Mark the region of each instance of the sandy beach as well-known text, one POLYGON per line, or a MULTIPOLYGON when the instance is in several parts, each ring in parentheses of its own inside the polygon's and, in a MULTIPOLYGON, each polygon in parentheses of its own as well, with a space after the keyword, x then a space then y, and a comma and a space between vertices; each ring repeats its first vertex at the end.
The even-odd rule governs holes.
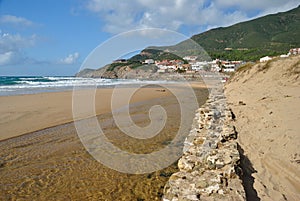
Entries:
POLYGON ((300 94, 299 63, 300 57, 296 56, 285 59, 276 59, 267 63, 259 63, 250 68, 246 68, 237 72, 233 78, 225 85, 225 92, 228 99, 228 103, 236 117, 235 125, 237 129, 239 141, 245 156, 250 160, 243 165, 247 167, 244 174, 248 176, 248 193, 250 200, 281 200, 300 200, 300 137, 299 133, 300 129, 300 104, 299 106, 300 94))
MULTIPOLYGON (((162 194, 163 187, 170 175, 177 170, 176 163, 166 168, 152 173, 136 175, 120 173, 101 164, 91 157, 85 149, 79 139, 72 118, 72 92, 60 92, 18 96, 0 97, 1 124, 0 159, 0 200, 7 200, 101 200, 159 200, 162 194)), ((161 105, 167 112, 168 120, 163 130, 155 137, 145 140, 134 139, 123 134, 112 119, 110 104, 112 89, 98 89, 95 100, 97 117, 99 123, 110 141, 123 150, 134 153, 147 153, 164 148, 177 132, 180 121, 180 111, 176 97, 169 91, 156 86, 139 89, 131 98, 130 111, 131 117, 137 125, 142 126, 149 124, 148 110, 152 105, 161 105)), ((201 83, 198 87, 193 85, 200 104, 203 104, 207 96, 207 91, 201 83)), ((184 91, 184 87, 175 86, 175 90, 184 91)), ((89 92, 82 91, 82 96, 89 92)))
MULTIPOLYGON (((0 127, 1 129, 0 140, 6 139, 53 126, 67 123, 73 121, 72 108, 72 91, 68 91, 64 92, 45 93, 13 96, 0 96, 0 127)), ((96 90, 95 101, 96 115, 107 113, 111 111, 111 96, 113 92, 113 88, 102 88, 96 90)), ((152 87, 150 88, 141 88, 132 98, 132 103, 143 101, 155 98, 170 96, 170 91, 161 92, 161 87, 152 87)), ((83 90, 77 93, 81 98, 91 93, 91 90, 83 90)), ((126 93, 127 88, 126 88, 120 93, 126 93)), ((85 118, 84 113, 81 118, 85 118)))

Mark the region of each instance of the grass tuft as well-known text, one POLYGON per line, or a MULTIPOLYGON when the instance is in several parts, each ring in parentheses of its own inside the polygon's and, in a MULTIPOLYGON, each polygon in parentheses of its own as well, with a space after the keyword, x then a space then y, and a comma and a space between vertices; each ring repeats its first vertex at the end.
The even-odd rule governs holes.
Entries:
POLYGON ((260 65, 258 67, 258 72, 264 71, 263 72, 265 73, 271 66, 271 62, 272 64, 273 60, 270 60, 265 63, 266 64, 260 65))
POLYGON ((254 66, 254 63, 249 62, 245 64, 240 66, 241 67, 237 68, 236 72, 242 72, 246 71, 250 69, 254 66))

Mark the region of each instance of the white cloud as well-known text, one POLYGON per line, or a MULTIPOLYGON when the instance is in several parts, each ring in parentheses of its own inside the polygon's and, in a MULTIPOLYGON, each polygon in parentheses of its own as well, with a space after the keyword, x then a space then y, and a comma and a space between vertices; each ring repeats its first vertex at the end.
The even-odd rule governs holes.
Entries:
POLYGON ((65 58, 60 60, 60 63, 65 64, 72 64, 76 63, 79 57, 79 53, 78 52, 74 52, 76 53, 70 54, 66 57, 65 58))
POLYGON ((34 45, 36 40, 36 36, 34 35, 33 35, 29 37, 22 37, 21 35, 17 34, 1 33, 0 31, 0 65, 6 65, 19 63, 28 59, 23 55, 23 49, 34 45))
POLYGON ((13 60, 14 55, 12 54, 15 54, 11 51, 7 51, 9 52, 0 53, 0 65, 5 65, 11 63, 13 60))
MULTIPOLYGON (((25 37, 18 34, 2 33, 0 29, 0 66, 7 65, 22 64, 27 63, 46 63, 53 63, 55 62, 44 61, 40 61, 30 58, 28 58, 25 54, 25 49, 34 46, 36 43, 37 39, 36 35, 32 35, 28 37, 25 37)), ((64 64, 72 64, 76 63, 79 57, 79 53, 75 52, 60 60, 59 63, 64 64)))
POLYGON ((19 34, 17 34, 3 33, 2 35, 0 31, 0 52, 2 51, 15 50, 19 50, 19 49, 27 47, 32 46, 35 44, 36 40, 36 35, 32 35, 29 37, 24 37, 19 34))
POLYGON ((21 26, 31 26, 35 24, 31 21, 22 17, 19 17, 11 15, 2 15, 0 18, 0 23, 4 23, 16 25, 21 26))
POLYGON ((151 27, 168 29, 178 31, 182 26, 189 27, 209 27, 226 26, 252 18, 263 15, 291 9, 299 5, 299 0, 243 0, 232 0, 228 1, 220 0, 195 0, 191 1, 187 0, 131 0, 124 1, 112 0, 89 0, 86 6, 88 10, 98 15, 104 23, 103 29, 108 32, 116 34, 125 31, 136 29, 151 27))
MULTIPOLYGON (((3 33, 0 29, 0 65, 7 65, 23 63, 28 62, 30 59, 25 56, 24 53, 24 49, 30 47, 34 46, 36 42, 36 35, 27 36, 23 36, 19 34, 3 33)), ((13 25, 17 27, 27 27, 32 26, 35 24, 33 22, 25 18, 12 15, 3 15, 1 16, 0 17, 0 24, 4 25, 5 24, 13 25)))

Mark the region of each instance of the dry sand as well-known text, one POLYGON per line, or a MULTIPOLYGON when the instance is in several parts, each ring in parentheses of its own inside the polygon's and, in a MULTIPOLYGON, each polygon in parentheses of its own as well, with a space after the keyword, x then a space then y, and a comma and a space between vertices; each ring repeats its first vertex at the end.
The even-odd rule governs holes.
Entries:
MULTIPOLYGON (((53 93, 7 97, 1 97, 1 134, 5 128, 7 133, 2 138, 15 136, 31 130, 39 130, 31 133, 0 141, 0 200, 152 200, 160 200, 164 185, 171 174, 177 171, 176 163, 164 169, 148 174, 135 175, 121 173, 106 167, 92 158, 84 148, 77 134, 73 122, 40 130, 39 129, 60 123, 72 121, 71 108, 71 92, 62 92, 60 93, 53 93)), ((115 124, 109 111, 111 89, 102 89, 98 90, 96 101, 97 107, 97 113, 103 113, 97 117, 102 129, 111 143, 123 150, 133 153, 150 153, 166 146, 173 138, 179 128, 180 120, 180 109, 176 98, 167 91, 162 92, 160 88, 148 87, 135 94, 132 99, 135 103, 130 105, 130 111, 131 117, 137 125, 144 126, 149 124, 148 110, 152 105, 160 105, 167 111, 168 119, 163 130, 155 137, 145 140, 133 139, 122 133, 115 124), (97 100, 102 100, 99 104, 97 100)), ((195 90, 202 105, 205 101, 207 96, 207 89, 197 88, 195 90)), ((183 91, 186 89, 175 86, 176 90, 183 91)))
POLYGON ((244 155, 249 159, 245 174, 248 175, 248 196, 249 200, 279 200, 300 200, 300 55, 285 59, 276 59, 267 63, 256 64, 251 68, 245 68, 236 74, 225 86, 225 91, 229 105, 232 109, 236 117, 235 123, 239 136, 238 136, 241 147, 244 151, 244 155), (251 190, 251 185, 255 188, 251 190))
MULTIPOLYGON (((7 96, 0 97, 0 140, 1 140, 17 136, 34 131, 73 121, 72 110, 72 91, 66 91, 68 92, 46 93, 35 94, 29 95, 7 96)), ((111 96, 113 92, 113 88, 102 88, 96 90, 95 103, 96 113, 97 115, 106 113, 111 111, 111 96)), ((147 100, 160 97, 170 96, 170 93, 166 90, 163 94, 160 87, 152 87, 150 88, 141 88, 132 98, 131 103, 147 100)), ((78 94, 78 98, 83 98, 95 91, 92 90, 83 90, 75 93, 78 94)), ((120 96, 127 92, 128 87, 121 90, 120 96)), ((86 117, 83 113, 82 118, 86 117)))

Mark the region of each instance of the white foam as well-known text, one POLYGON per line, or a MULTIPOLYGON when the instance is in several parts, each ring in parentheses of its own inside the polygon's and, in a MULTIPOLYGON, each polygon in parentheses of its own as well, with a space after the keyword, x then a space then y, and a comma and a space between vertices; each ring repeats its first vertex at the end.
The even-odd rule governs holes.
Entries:
POLYGON ((16 82, 19 84, 13 85, 8 85, 0 86, 0 92, 11 92, 16 91, 17 95, 22 89, 23 93, 28 93, 25 91, 29 91, 29 93, 32 93, 32 90, 47 91, 54 90, 58 90, 71 89, 74 87, 96 87, 117 85, 140 84, 156 84, 170 82, 168 81, 145 81, 134 79, 112 79, 92 78, 88 78, 66 77, 27 77, 29 78, 24 77, 19 79, 21 80, 16 82))

